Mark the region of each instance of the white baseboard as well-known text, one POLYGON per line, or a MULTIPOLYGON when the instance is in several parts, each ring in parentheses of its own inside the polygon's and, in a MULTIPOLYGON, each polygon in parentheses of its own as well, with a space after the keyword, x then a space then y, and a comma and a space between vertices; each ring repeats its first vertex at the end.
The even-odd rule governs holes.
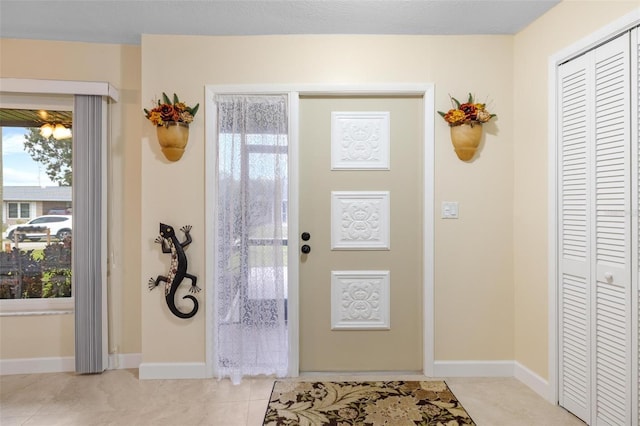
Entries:
POLYGON ((530 388, 535 392, 547 400, 555 404, 558 401, 553 401, 552 394, 550 390, 548 381, 538 375, 518 362, 514 360, 514 377, 530 388))
POLYGON ((36 358, 4 359, 0 360, 0 375, 28 374, 43 373, 69 372, 75 371, 75 357, 60 357, 36 358))
POLYGON ((434 361, 434 377, 514 377, 514 361, 510 360, 502 361, 434 361))
POLYGON ((146 363, 142 362, 139 367, 139 379, 201 379, 208 378, 206 370, 206 365, 204 362, 198 363, 146 363))
POLYGON ((108 370, 125 369, 138 369, 142 361, 142 356, 139 352, 135 354, 109 354, 109 363, 108 370))
MULTIPOLYGON (((69 357, 26 358, 12 359, 4 359, 0 360, 0 375, 27 374, 48 373, 71 372, 75 372, 75 357, 69 357)), ((111 370, 116 369, 138 369, 142 358, 141 354, 109 354, 109 364, 107 369, 111 370)))
MULTIPOLYGON (((548 381, 516 361, 434 361, 434 377, 513 377, 517 379, 548 401, 551 397, 548 381)), ((132 369, 139 368, 139 379, 201 379, 208 378, 205 363, 141 363, 142 354, 109 354, 109 369, 132 369)), ((75 357, 53 357, 45 358, 6 359, 0 361, 0 375, 70 372, 75 371, 75 357)), ((356 374, 369 375, 410 375, 421 374, 417 372, 391 372, 346 373, 342 372, 328 373, 302 373, 301 376, 320 375, 356 374)))

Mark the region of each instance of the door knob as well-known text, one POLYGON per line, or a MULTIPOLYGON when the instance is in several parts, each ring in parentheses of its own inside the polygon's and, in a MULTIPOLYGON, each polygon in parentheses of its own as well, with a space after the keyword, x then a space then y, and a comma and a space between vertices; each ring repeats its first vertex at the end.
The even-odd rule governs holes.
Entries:
POLYGON ((310 238, 310 234, 307 232, 303 232, 301 235, 301 239, 304 241, 308 241, 310 238))
POLYGON ((311 249, 311 247, 310 246, 305 244, 301 247, 301 251, 303 254, 307 254, 310 253, 311 249))

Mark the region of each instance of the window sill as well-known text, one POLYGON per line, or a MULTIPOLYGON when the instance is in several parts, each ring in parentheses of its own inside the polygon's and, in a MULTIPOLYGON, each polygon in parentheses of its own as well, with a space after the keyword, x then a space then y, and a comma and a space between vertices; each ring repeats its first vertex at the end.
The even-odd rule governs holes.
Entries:
POLYGON ((61 298, 59 299, 22 299, 0 300, 0 316, 31 316, 54 315, 65 315, 74 313, 74 298, 61 298))

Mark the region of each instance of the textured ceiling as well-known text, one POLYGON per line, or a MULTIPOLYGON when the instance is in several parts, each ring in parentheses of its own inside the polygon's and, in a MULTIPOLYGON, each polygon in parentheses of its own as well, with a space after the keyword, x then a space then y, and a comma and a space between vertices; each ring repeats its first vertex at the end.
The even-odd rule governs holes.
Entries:
POLYGON ((561 1, 559 0, 285 0, 248 1, 244 0, 125 0, 0 0, 0 37, 7 38, 36 39, 108 43, 140 44, 141 34, 227 35, 310 34, 424 34, 428 35, 497 34, 515 34, 561 1))

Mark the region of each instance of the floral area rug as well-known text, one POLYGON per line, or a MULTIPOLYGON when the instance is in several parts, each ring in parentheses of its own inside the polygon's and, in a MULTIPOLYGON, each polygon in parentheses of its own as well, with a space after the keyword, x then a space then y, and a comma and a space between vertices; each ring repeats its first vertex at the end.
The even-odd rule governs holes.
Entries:
POLYGON ((310 382, 276 381, 263 422, 264 426, 289 425, 312 426, 323 425, 346 426, 411 426, 418 425, 449 426, 476 425, 448 387, 444 381, 396 381, 362 382, 310 382))

